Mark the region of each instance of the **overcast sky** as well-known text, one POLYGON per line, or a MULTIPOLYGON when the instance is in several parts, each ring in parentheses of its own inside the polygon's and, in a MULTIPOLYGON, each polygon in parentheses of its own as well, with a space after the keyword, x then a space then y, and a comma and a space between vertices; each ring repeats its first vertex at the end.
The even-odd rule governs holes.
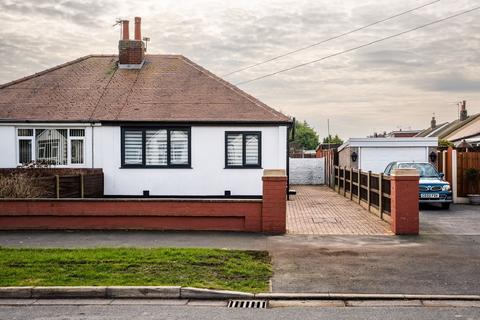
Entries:
MULTIPOLYGON (((112 27, 117 17, 130 18, 132 26, 134 16, 142 16, 143 35, 151 38, 148 48, 149 53, 176 53, 184 55, 220 76, 242 67, 327 38, 426 3, 432 0, 362 0, 334 1, 328 0, 226 1, 145 0, 141 1, 95 0, 62 1, 32 0, 0 0, 0 84, 88 54, 105 53, 117 53, 119 27, 112 27)), ((385 130, 425 128, 434 112, 439 122, 452 121, 457 117, 456 101, 467 100, 468 111, 472 114, 480 112, 480 10, 469 14, 378 44, 285 73, 240 86, 244 90, 276 109, 312 124, 322 137, 327 134, 326 122, 330 119, 331 132, 340 134, 343 138, 364 136, 385 130)), ((479 5, 479 0, 443 0, 435 4, 415 12, 283 59, 227 77, 226 80, 236 83, 372 41, 479 5)))

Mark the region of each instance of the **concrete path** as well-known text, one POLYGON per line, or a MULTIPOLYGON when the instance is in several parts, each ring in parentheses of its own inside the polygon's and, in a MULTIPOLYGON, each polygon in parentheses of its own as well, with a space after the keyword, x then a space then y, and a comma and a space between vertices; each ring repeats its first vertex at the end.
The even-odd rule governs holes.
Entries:
POLYGON ((296 190, 297 194, 290 197, 290 201, 287 202, 287 233, 292 234, 333 235, 392 235, 389 224, 379 218, 366 210, 356 203, 338 194, 326 186, 300 185, 294 185, 291 188, 296 190))

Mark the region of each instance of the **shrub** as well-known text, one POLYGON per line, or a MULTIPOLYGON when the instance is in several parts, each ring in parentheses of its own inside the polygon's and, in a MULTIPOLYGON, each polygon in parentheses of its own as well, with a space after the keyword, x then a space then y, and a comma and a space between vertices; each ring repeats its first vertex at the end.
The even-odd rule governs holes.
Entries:
POLYGON ((4 176, 0 175, 0 198, 38 198, 43 196, 43 192, 41 187, 37 185, 35 179, 31 177, 26 174, 11 174, 4 176))
POLYGON ((52 165, 55 164, 54 162, 45 160, 38 160, 36 161, 34 160, 26 163, 24 163, 20 166, 18 166, 18 168, 27 169, 47 168, 48 168, 52 165))

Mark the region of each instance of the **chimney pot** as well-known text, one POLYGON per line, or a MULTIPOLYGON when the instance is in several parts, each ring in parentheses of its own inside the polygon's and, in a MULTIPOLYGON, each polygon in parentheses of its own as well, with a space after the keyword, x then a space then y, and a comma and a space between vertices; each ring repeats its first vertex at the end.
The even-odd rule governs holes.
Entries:
POLYGON ((123 26, 122 33, 123 37, 121 38, 124 40, 129 40, 129 21, 127 20, 123 20, 122 23, 122 28, 123 26))
POLYGON ((128 20, 122 21, 123 25, 123 35, 122 40, 119 41, 119 68, 124 69, 140 69, 143 65, 145 58, 145 43, 141 39, 141 17, 135 17, 135 39, 129 40, 128 24, 128 20))
POLYGON ((435 116, 432 116, 431 125, 431 129, 435 129, 436 125, 436 121, 435 116))
POLYGON ((463 100, 461 103, 460 120, 461 121, 463 121, 467 119, 468 117, 468 115, 466 107, 466 100, 463 100))
POLYGON ((139 40, 140 41, 142 40, 141 33, 141 17, 135 17, 135 40, 139 40))

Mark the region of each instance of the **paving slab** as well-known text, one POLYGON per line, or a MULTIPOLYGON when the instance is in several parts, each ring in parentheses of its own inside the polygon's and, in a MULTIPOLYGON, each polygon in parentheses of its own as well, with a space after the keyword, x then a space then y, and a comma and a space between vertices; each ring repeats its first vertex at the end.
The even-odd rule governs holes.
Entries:
POLYGON ((186 305, 188 301, 187 299, 115 299, 110 303, 113 305, 163 305, 167 306, 186 305))
POLYGON ((421 307, 423 303, 419 300, 347 300, 346 305, 350 307, 421 307))
POLYGON ((224 300, 191 300, 188 302, 188 306, 196 306, 215 307, 226 307, 228 303, 228 301, 224 300))
POLYGON ((113 299, 37 299, 34 303, 34 305, 107 305, 111 303, 113 299))
POLYGON ((344 301, 340 300, 272 300, 268 302, 270 308, 289 307, 341 307, 345 307, 344 301))
POLYGON ((33 304, 36 300, 37 299, 0 299, 0 305, 29 305, 33 304))
POLYGON ((449 300, 422 300, 423 305, 427 307, 463 307, 461 308, 467 307, 471 307, 480 308, 480 301, 469 301, 449 300))

